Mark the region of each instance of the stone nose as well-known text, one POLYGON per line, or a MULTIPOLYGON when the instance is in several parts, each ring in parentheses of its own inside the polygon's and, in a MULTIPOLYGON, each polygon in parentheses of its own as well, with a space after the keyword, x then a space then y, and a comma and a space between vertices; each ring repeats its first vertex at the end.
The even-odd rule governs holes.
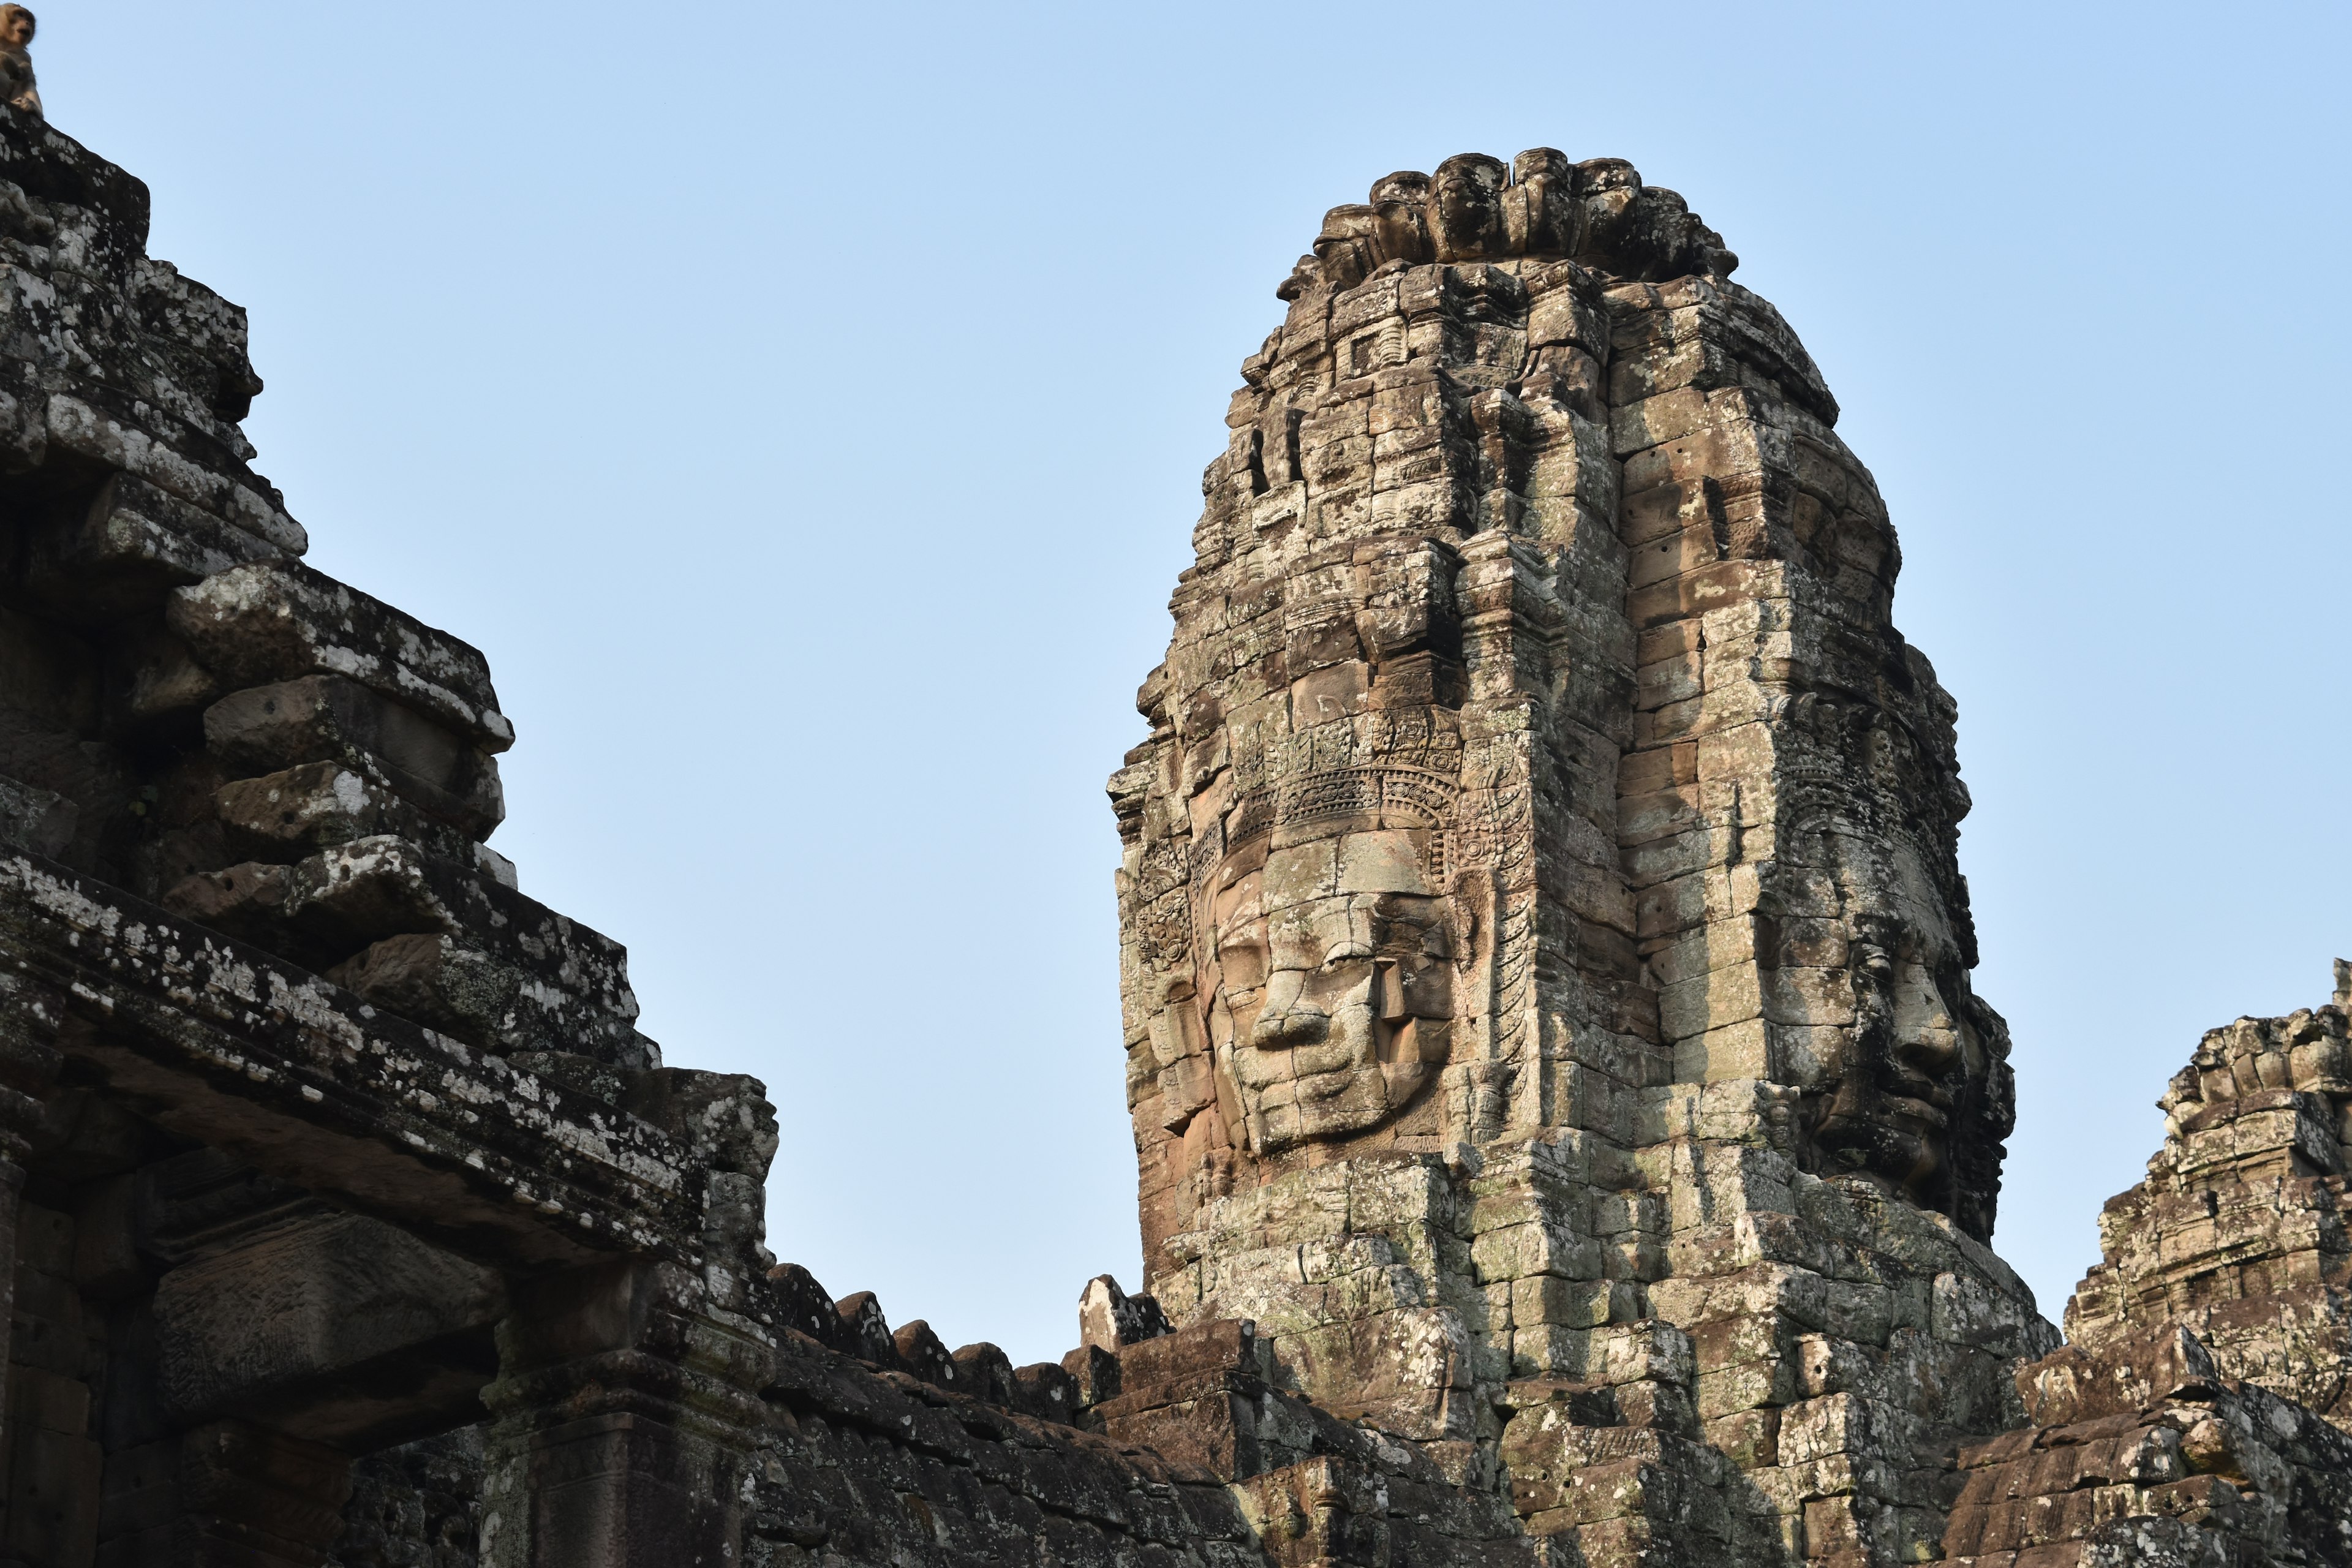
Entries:
POLYGON ((1948 1016, 1938 1013, 1911 1031, 1911 1037, 1897 1047, 1896 1057, 1906 1065, 1933 1077, 1948 1071, 1962 1055, 1958 1030, 1948 1016))
POLYGON ((1251 1031, 1250 1044, 1260 1048, 1283 1048, 1322 1042, 1328 1035, 1330 1021, 1328 1012, 1300 1000, 1282 1008, 1270 1005, 1261 1013, 1251 1031))

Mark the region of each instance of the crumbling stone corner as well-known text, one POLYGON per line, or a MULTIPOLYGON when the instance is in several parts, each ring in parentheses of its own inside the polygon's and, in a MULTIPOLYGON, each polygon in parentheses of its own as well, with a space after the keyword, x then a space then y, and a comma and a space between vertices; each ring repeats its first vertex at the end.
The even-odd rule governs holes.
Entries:
POLYGON ((487 1437, 482 1508, 481 1561, 490 1568, 557 1568, 557 1564, 649 1568, 683 1562, 726 1562, 734 1558, 744 1529, 744 1504, 767 1412, 760 1397, 772 1380, 775 1353, 768 1334, 715 1307, 703 1282, 675 1265, 613 1262, 549 1277, 518 1294, 513 1314, 499 1327, 499 1376, 483 1391, 492 1419, 487 1437))

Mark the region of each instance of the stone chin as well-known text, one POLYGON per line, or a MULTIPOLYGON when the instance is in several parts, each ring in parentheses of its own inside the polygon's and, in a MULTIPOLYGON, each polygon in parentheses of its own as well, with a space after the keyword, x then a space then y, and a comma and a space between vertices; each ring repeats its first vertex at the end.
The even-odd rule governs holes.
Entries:
POLYGON ((1449 1054, 1454 1012, 1452 910, 1434 882, 1433 831, 1335 823, 1318 836, 1276 847, 1246 847, 1228 856, 1210 882, 1205 957, 1198 985, 1215 1067, 1238 1114, 1237 1141, 1260 1158, 1307 1144, 1357 1139, 1390 1124, 1419 1100, 1449 1054))

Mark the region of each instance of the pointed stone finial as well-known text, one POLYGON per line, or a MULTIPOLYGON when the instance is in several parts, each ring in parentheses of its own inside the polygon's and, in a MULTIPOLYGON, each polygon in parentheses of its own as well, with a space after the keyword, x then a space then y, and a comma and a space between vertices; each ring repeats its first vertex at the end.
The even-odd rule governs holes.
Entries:
POLYGON ((1115 1353, 1122 1346, 1163 1335, 1171 1331, 1158 1301, 1149 1295, 1128 1297, 1112 1275, 1105 1274, 1089 1281, 1082 1293, 1079 1310, 1081 1348, 1093 1347, 1115 1353))

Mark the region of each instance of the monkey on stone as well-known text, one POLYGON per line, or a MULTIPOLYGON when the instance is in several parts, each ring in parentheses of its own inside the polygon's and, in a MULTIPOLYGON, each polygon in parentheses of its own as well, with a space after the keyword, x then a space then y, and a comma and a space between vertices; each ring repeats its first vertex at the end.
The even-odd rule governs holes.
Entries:
POLYGON ((0 5, 0 95, 11 108, 40 119, 44 113, 28 50, 36 30, 36 17, 30 10, 19 5, 0 5))

